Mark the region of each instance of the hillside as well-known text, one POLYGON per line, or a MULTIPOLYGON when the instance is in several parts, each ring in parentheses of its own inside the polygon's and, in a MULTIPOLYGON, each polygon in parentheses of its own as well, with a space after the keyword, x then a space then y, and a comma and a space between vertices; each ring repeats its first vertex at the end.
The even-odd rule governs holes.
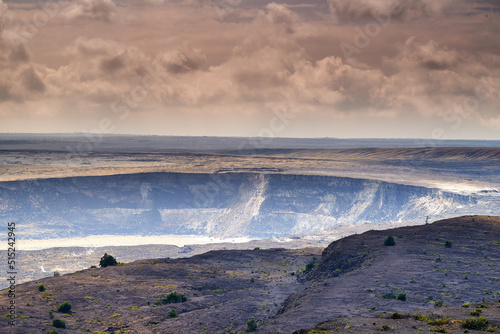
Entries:
MULTIPOLYGON (((379 333, 383 323, 393 328, 395 333, 422 333, 416 328, 431 328, 426 322, 415 323, 414 318, 396 319, 378 318, 391 316, 393 312, 399 312, 408 317, 412 314, 428 312, 446 312, 456 320, 463 320, 469 311, 459 307, 466 302, 484 303, 483 312, 492 327, 500 325, 498 304, 500 281, 500 217, 468 216, 440 221, 428 225, 405 227, 382 231, 370 231, 338 240, 322 251, 318 249, 286 250, 279 249, 238 251, 214 251, 184 259, 164 259, 142 260, 114 267, 87 269, 77 273, 43 279, 16 286, 18 318, 14 333, 43 333, 52 328, 50 314, 66 322, 68 329, 58 329, 59 333, 238 333, 244 332, 247 320, 253 316, 256 320, 258 333, 289 333, 305 328, 301 333, 307 333, 320 322, 326 331, 365 333, 379 333), (186 295, 187 302, 164 304, 157 302, 173 291, 186 295), (70 301, 74 314, 64 314, 54 309, 65 301, 70 301), (394 235, 396 246, 383 246, 388 235, 394 235), (406 301, 391 299, 401 293, 406 295, 406 301), (171 318, 168 314, 174 308, 179 317, 171 318), (37 287, 40 283, 46 285, 46 291, 40 292, 37 287), (307 263, 319 263, 306 274, 305 268, 311 269, 314 265, 307 263), (446 240, 452 243, 450 248, 445 247, 446 240), (450 307, 437 308, 441 304, 450 307)), ((0 305, 8 305, 5 289, 0 295, 0 305)), ((1 324, 0 331, 8 333, 6 318, 1 324)), ((456 321, 453 325, 458 328, 460 323, 456 321)))

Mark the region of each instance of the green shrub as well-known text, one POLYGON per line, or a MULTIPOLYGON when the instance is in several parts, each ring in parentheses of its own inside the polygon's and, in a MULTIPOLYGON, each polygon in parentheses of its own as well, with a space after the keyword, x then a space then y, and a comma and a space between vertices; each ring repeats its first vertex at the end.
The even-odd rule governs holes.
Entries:
POLYGON ((169 318, 177 318, 178 316, 178 315, 175 309, 171 309, 168 314, 169 318))
POLYGON ((452 246, 452 242, 447 240, 444 245, 445 248, 451 248, 452 246))
POLYGON ((463 304, 462 303, 461 307, 468 308, 470 307, 470 303, 468 302, 467 302, 463 304))
POLYGON ((443 307, 444 303, 442 300, 439 300, 435 302, 434 305, 436 307, 443 307))
POLYGON ((451 320, 451 319, 444 316, 438 315, 437 315, 427 319, 427 323, 430 325, 440 326, 442 325, 449 324, 451 320))
POLYGON ((45 291, 47 287, 45 286, 47 285, 41 284, 39 285, 38 285, 37 289, 39 290, 37 291, 43 292, 45 291))
POLYGON ((57 271, 54 271, 53 276, 55 277, 59 277, 60 275, 61 274, 57 271))
POLYGON ((381 297, 383 299, 396 299, 397 297, 394 293, 390 292, 386 292, 388 293, 384 293, 381 297))
POLYGON ((257 324, 254 317, 251 317, 247 322, 246 332, 253 332, 257 330, 257 324))
POLYGON ((60 333, 56 330, 49 330, 45 333, 48 334, 58 334, 60 333))
POLYGON ((185 295, 184 294, 180 294, 175 291, 168 294, 162 299, 159 301, 161 305, 162 304, 181 303, 188 301, 185 295))
POLYGON ((118 264, 115 258, 112 256, 105 253, 101 258, 99 264, 102 267, 113 266, 117 266, 118 264))
POLYGON ((397 312, 393 312, 390 317, 392 319, 403 319, 403 315, 402 314, 397 312))
POLYGON ((402 301, 406 301, 406 293, 401 292, 397 295, 396 299, 402 301))
POLYGON ((311 271, 317 264, 314 260, 306 264, 306 266, 304 270, 304 273, 307 273, 311 271))
POLYGON ((53 311, 51 310, 48 311, 49 317, 50 319, 54 319, 53 311))
POLYGON ((475 316, 480 316, 480 315, 482 311, 478 309, 476 310, 474 310, 470 312, 470 315, 475 316))
POLYGON ((64 301, 57 309, 58 311, 62 313, 66 313, 70 314, 71 312, 72 305, 67 301, 64 301))
POLYGON ((471 329, 482 330, 486 329, 488 322, 488 320, 484 317, 479 317, 477 318, 467 318, 463 320, 462 325, 463 328, 471 329))
POLYGON ((441 326, 437 327, 434 327, 429 329, 429 331, 443 333, 448 333, 445 328, 444 328, 441 326))
POLYGON ((389 235, 384 241, 384 246, 395 246, 396 244, 394 239, 392 235, 389 235))
POLYGON ((381 330, 386 331, 393 330, 395 329, 385 324, 382 324, 381 329, 381 330))
POLYGON ((66 325, 64 321, 59 319, 54 319, 52 322, 52 326, 56 328, 66 328, 66 325))

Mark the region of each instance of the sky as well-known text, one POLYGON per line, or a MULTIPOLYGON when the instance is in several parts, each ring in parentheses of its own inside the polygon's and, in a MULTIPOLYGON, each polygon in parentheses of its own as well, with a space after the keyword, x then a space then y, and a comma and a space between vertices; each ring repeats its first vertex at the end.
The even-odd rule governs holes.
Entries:
POLYGON ((72 0, 63 1, 0 0, 0 133, 57 133, 90 132, 96 133, 214 136, 465 139, 500 139, 500 0, 314 0, 310 1, 218 0, 72 0))

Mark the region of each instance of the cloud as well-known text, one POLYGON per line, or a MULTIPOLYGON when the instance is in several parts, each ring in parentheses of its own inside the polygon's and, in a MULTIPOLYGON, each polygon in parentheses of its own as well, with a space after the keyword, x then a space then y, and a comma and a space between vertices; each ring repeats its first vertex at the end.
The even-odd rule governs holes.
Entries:
POLYGON ((169 72, 175 74, 184 73, 200 69, 206 62, 206 55, 203 54, 200 49, 196 49, 188 42, 184 42, 182 46, 172 51, 164 53, 158 58, 163 67, 169 72))
MULTIPOLYGON (((296 6, 261 1, 258 6, 245 3, 235 9, 231 19, 220 20, 210 3, 165 1, 160 7, 142 2, 140 10, 131 2, 120 3, 120 12, 127 17, 134 16, 134 25, 116 19, 116 5, 110 1, 73 0, 62 14, 62 20, 55 16, 30 42, 13 47, 8 41, 5 27, 0 42, 0 113, 11 113, 22 108, 29 115, 35 112, 29 109, 45 110, 42 114, 76 115, 109 114, 114 102, 130 99, 128 107, 134 116, 148 112, 150 116, 179 117, 196 114, 223 121, 227 118, 239 119, 238 114, 266 116, 277 104, 308 119, 333 119, 351 117, 393 117, 412 115, 423 118, 442 117, 448 109, 472 96, 484 80, 500 81, 500 56, 492 41, 499 31, 496 14, 490 13, 488 19, 483 16, 454 15, 450 20, 448 2, 390 0, 328 1, 341 23, 335 22, 323 12, 328 9, 325 3, 315 12, 315 1, 308 3, 307 14, 296 6), (360 22, 348 22, 368 18, 374 13, 381 14, 392 8, 400 23, 386 26, 359 54, 352 55, 349 64, 341 58, 340 42, 352 40, 353 30, 360 22), (417 19, 441 16, 442 20, 428 20, 425 25, 417 19), (108 22, 105 30, 95 20, 108 22), (143 96, 138 100, 130 100, 133 94, 143 96), (487 31, 478 38, 477 31, 487 31)), ((485 123, 497 124, 498 90, 477 108, 474 114, 485 123)))
POLYGON ((393 18, 397 18, 403 20, 411 20, 421 18, 426 18, 435 16, 452 5, 456 6, 461 5, 461 1, 457 1, 453 3, 449 0, 442 0, 438 1, 430 0, 360 0, 356 1, 344 0, 328 0, 329 5, 332 12, 340 21, 365 20, 373 19, 374 16, 379 16, 386 17, 389 15, 393 18))
POLYGON ((110 22, 114 20, 116 16, 117 8, 113 0, 77 0, 70 5, 60 13, 60 17, 61 17, 70 22, 78 20, 87 19, 99 21, 110 22))

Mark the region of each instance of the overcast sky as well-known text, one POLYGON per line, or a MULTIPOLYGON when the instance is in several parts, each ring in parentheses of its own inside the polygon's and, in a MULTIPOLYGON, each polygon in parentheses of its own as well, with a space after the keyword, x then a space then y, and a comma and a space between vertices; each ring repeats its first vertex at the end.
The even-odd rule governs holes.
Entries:
POLYGON ((315 0, 311 1, 219 0, 77 0, 40 2, 30 0, 12 1, 0 0, 0 132, 90 132, 179 135, 310 137, 362 137, 500 139, 500 0, 315 0))

